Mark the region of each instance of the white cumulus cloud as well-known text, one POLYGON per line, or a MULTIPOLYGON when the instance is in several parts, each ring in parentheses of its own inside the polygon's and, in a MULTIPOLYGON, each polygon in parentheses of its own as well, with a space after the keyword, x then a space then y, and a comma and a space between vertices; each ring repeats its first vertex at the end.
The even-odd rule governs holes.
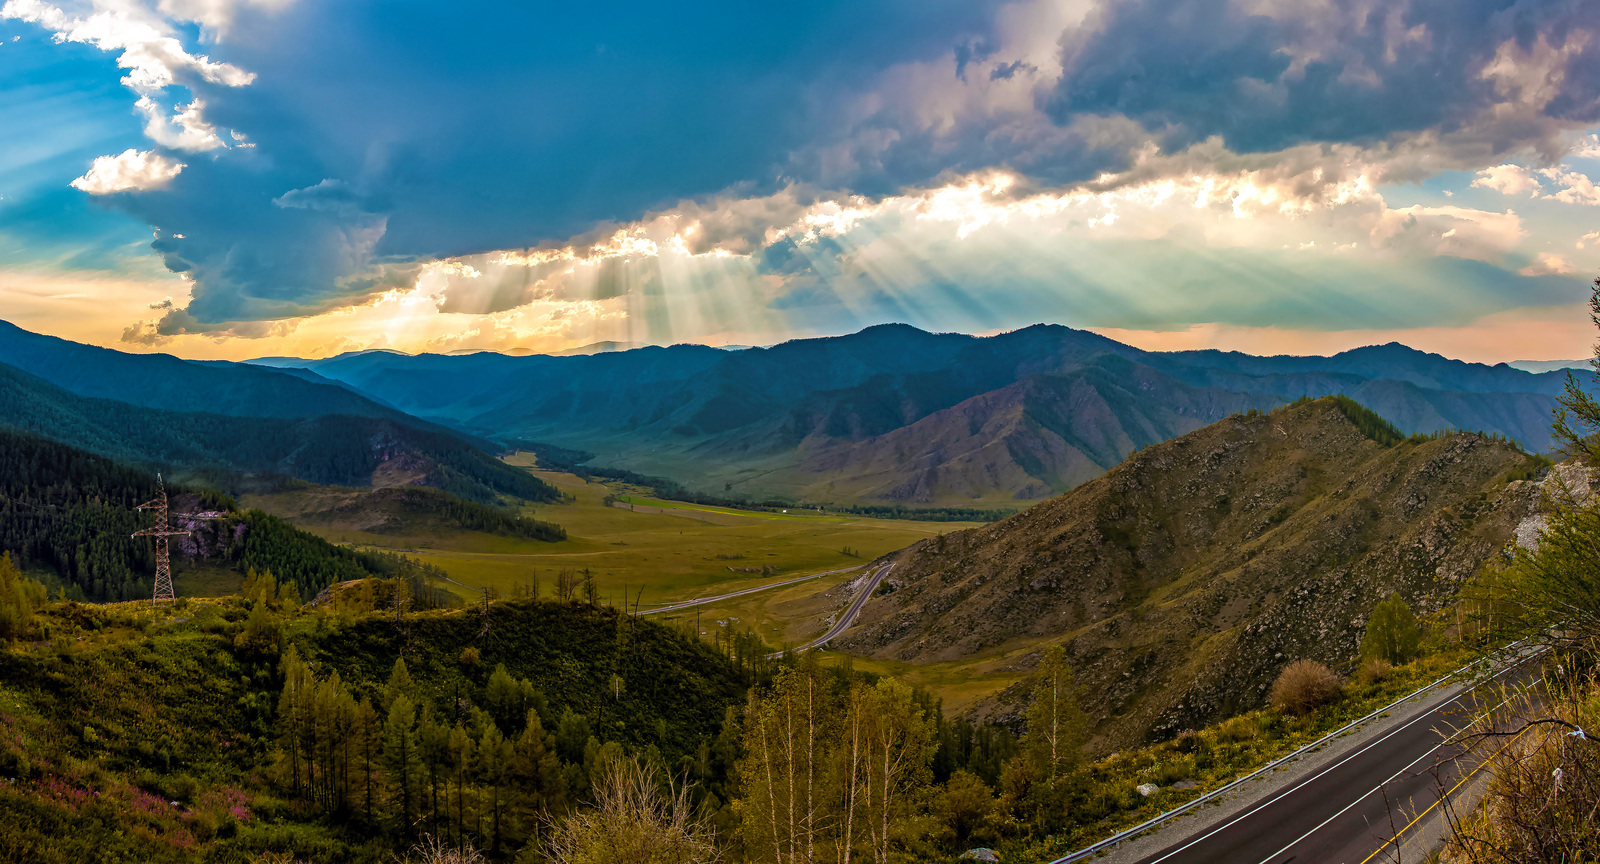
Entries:
POLYGON ((1552 253, 1539 253, 1534 262, 1518 271, 1521 275, 1530 277, 1552 275, 1571 275, 1576 273, 1577 269, 1563 257, 1552 253))
POLYGON ((86 174, 72 181, 70 185, 92 195, 100 195, 118 192, 143 191, 164 187, 187 166, 183 163, 174 161, 152 151, 139 151, 131 148, 118 155, 97 157, 86 174))
POLYGON ((1526 193, 1536 196, 1541 188, 1540 182, 1533 172, 1521 166, 1513 164, 1504 164, 1480 170, 1477 177, 1472 183, 1472 187, 1487 188, 1508 195, 1516 195, 1526 193))
POLYGON ((136 5, 121 3, 109 4, 83 19, 39 0, 8 0, 0 10, 0 20, 13 19, 37 24, 53 33, 54 41, 80 43, 118 54, 117 65, 127 71, 121 82, 139 97, 135 108, 146 117, 146 133, 156 142, 175 149, 202 151, 227 147, 214 128, 201 117, 202 102, 198 100, 175 107, 169 118, 158 102, 165 90, 186 76, 229 87, 242 87, 253 83, 255 75, 233 65, 186 52, 180 41, 169 33, 166 22, 136 5))

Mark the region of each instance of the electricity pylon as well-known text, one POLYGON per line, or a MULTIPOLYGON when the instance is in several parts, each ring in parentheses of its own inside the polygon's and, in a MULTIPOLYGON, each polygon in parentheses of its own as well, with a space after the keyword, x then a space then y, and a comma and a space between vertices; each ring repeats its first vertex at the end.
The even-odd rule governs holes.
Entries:
MULTIPOLYGON (((152 527, 133 533, 134 537, 149 536, 154 538, 156 546, 156 572, 152 603, 156 603, 162 600, 175 600, 175 595, 171 579, 169 538, 176 536, 188 536, 192 531, 175 529, 170 526, 168 500, 161 475, 158 474, 158 496, 147 503, 138 506, 138 510, 154 510, 156 515, 156 522, 152 527)), ((213 518, 219 514, 204 513, 200 514, 179 514, 185 516, 203 518, 213 518)))

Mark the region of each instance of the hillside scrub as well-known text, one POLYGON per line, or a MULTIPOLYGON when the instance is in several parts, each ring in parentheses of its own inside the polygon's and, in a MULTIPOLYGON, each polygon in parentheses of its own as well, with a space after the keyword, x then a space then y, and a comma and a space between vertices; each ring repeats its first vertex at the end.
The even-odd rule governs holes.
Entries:
POLYGON ((37 632, 61 638, 15 648, 0 664, 0 773, 20 780, 0 787, 1 859, 18 857, 25 843, 41 861, 248 862, 267 850, 300 862, 378 861, 418 844, 494 860, 542 860, 556 825, 568 825, 572 856, 594 848, 594 836, 638 836, 701 851, 709 830, 724 861, 768 861, 796 850, 853 848, 856 861, 943 861, 980 842, 1022 862, 1094 839, 1223 782, 1431 679, 1460 660, 1442 654, 1397 669, 1389 681, 1348 687, 1345 699, 1301 717, 1260 711, 1097 762, 1047 756, 1048 726, 1070 748, 1077 691, 1047 655, 1032 680, 1033 696, 1058 702, 1030 712, 1023 746, 1004 729, 944 718, 936 701, 895 681, 819 667, 808 654, 777 670, 747 657, 731 663, 737 640, 713 647, 668 628, 584 604, 546 601, 492 603, 487 625, 477 611, 338 614, 319 608, 296 611, 257 574, 253 599, 97 606, 53 602, 38 612, 37 632), (609 767, 629 760, 649 776, 658 797, 651 803, 635 779, 621 799, 604 788, 609 767), (253 617, 284 629, 277 658, 238 644, 253 617), (788 820, 790 802, 816 819, 806 825, 788 820), (467 647, 479 648, 478 666, 458 663, 467 647), (790 796, 788 778, 820 784, 790 796), (1148 799, 1133 790, 1142 782, 1162 787, 1148 799))
POLYGON ((697 786, 693 806, 720 813, 733 754, 716 744, 727 710, 740 703, 744 679, 709 647, 665 627, 574 603, 494 603, 486 633, 476 612, 381 613, 351 617, 321 610, 297 613, 259 589, 256 598, 165 605, 52 603, 39 610, 35 631, 56 639, 18 647, 0 657, 0 772, 18 782, 0 784, 0 859, 52 862, 246 861, 268 848, 302 861, 365 861, 386 848, 404 849, 422 828, 458 848, 474 846, 502 860, 545 818, 587 800, 598 765, 630 751, 658 778, 688 769, 697 786), (578 711, 588 722, 566 761, 557 757, 556 723, 578 711), (252 630, 283 630, 283 652, 276 657, 242 637, 252 630), (479 647, 485 666, 464 669, 456 661, 464 647, 479 647), (613 675, 627 680, 619 695, 602 686, 613 675))
MULTIPOLYGON (((1390 441, 1375 423, 1355 423, 1338 400, 1325 397, 1254 415, 1239 415, 1138 452, 1103 476, 1001 522, 916 543, 894 556, 893 592, 871 603, 834 646, 885 662, 1010 664, 1031 646, 1061 642, 1083 691, 1093 753, 1105 753, 1157 740, 1259 708, 1287 659, 1311 659, 1343 672, 1356 666, 1374 603, 1396 592, 1423 618, 1436 612, 1514 541, 1518 525, 1538 507, 1534 484, 1508 484, 1506 477, 1538 461, 1505 442, 1472 433, 1390 441)), ((978 718, 1016 725, 1028 700, 1020 682, 977 705, 978 718)), ((1396 655, 1411 655, 1410 636, 1397 632, 1396 655)))

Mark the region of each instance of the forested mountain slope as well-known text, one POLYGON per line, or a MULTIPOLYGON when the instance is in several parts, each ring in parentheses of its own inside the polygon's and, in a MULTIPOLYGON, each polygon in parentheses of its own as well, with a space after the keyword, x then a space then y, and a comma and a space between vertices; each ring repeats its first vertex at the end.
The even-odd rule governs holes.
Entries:
POLYGON ((181 468, 227 482, 231 474, 282 474, 317 483, 377 487, 416 484, 430 485, 471 500, 493 503, 501 493, 538 502, 557 499, 557 490, 527 472, 504 464, 456 435, 416 428, 387 417, 336 415, 305 417, 242 417, 211 413, 166 411, 113 400, 81 397, 12 367, 0 363, 0 426, 29 431, 121 461, 170 470, 181 468))
POLYGON ((145 604, 108 607, 55 603, 34 621, 41 632, 85 634, 44 650, 0 648, 0 772, 0 860, 66 864, 81 862, 418 861, 408 850, 425 834, 471 851, 474 860, 508 861, 547 831, 550 820, 591 799, 590 780, 625 749, 677 780, 694 779, 697 805, 717 814, 728 799, 738 728, 724 723, 753 680, 747 671, 699 640, 659 624, 576 603, 498 602, 485 617, 474 611, 347 615, 297 611, 270 596, 151 610, 145 604))
POLYGON ((322 383, 277 370, 245 364, 192 362, 164 354, 132 354, 33 333, 0 320, 0 361, 76 394, 175 411, 258 417, 308 417, 334 414, 405 419, 403 414, 332 382, 322 383))
MULTIPOLYGON (((847 650, 914 664, 985 656, 1027 665, 1040 643, 1065 643, 1105 749, 1203 724, 1260 705, 1267 687, 1289 659, 1312 658, 1342 669, 1353 661, 1366 615, 1379 600, 1396 591, 1419 613, 1437 609, 1481 563, 1504 548, 1535 498, 1529 483, 1507 479, 1528 475, 1540 464, 1510 444, 1474 433, 1408 439, 1359 406, 1327 397, 1262 414, 1239 415, 1139 452, 1105 475, 1004 521, 919 543, 893 556, 892 593, 866 605, 857 626, 834 644, 847 650)), ((1016 707, 1002 703, 988 709, 1004 717, 1016 707)))
MULTIPOLYGON (((134 509, 158 494, 154 473, 126 466, 43 438, 0 428, 0 552, 10 552, 22 568, 50 570, 72 595, 100 602, 150 598, 155 566, 153 541, 130 536, 153 523, 151 515, 134 509)), ((390 556, 376 556, 338 547, 260 511, 239 511, 226 498, 178 486, 169 488, 175 512, 219 512, 219 518, 176 520, 193 535, 173 540, 174 573, 181 587, 185 568, 196 565, 271 571, 283 582, 293 581, 308 597, 330 584, 377 574, 394 575, 403 562, 390 556)))
POLYGON ((1084 331, 1044 324, 990 337, 927 333, 903 325, 882 325, 847 336, 797 340, 766 348, 731 351, 685 345, 582 356, 423 355, 369 352, 304 363, 305 367, 421 416, 460 424, 486 436, 532 440, 596 453, 596 464, 670 478, 705 492, 819 502, 994 506, 1043 498, 1107 470, 1135 449, 1193 429, 1245 407, 1266 408, 1302 397, 1347 393, 1391 418, 1408 434, 1462 428, 1504 435, 1536 451, 1549 448, 1548 415, 1565 373, 1532 374, 1508 367, 1463 363, 1396 345, 1363 348, 1330 357, 1259 357, 1219 352, 1151 353, 1084 331))

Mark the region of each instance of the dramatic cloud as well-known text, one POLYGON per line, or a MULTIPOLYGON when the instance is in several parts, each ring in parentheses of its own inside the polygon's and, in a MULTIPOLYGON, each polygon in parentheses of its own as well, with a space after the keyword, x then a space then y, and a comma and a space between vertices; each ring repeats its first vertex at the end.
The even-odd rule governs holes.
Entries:
POLYGON ((163 188, 187 166, 183 163, 174 161, 154 152, 129 149, 119 155, 97 157, 86 174, 72 181, 70 185, 92 195, 101 195, 118 192, 141 191, 163 188))
POLYGON ((153 249, 190 291, 129 339, 272 334, 262 322, 303 322, 338 311, 388 326, 420 316, 478 316, 460 347, 573 332, 568 315, 590 315, 638 340, 847 326, 892 317, 975 330, 1053 314, 1103 326, 1176 326, 1224 320, 1240 326, 1361 326, 1416 326, 1451 279, 1464 287, 1457 315, 1563 302, 1592 260, 1577 254, 1559 268, 1526 247, 1551 228, 1553 208, 1600 204, 1589 160, 1600 157, 1600 23, 1587 0, 1334 0, 1313 4, 1257 0, 901 0, 728 10, 643 5, 616 16, 587 7, 506 7, 490 22, 442 7, 395 10, 376 0, 321 5, 270 0, 88 0, 81 11, 9 0, 0 15, 115 55, 147 139, 190 163, 164 194, 115 196, 111 206, 157 229, 153 249), (1148 287, 1166 266, 1184 291, 1148 287), (1456 189, 1430 191, 1453 171, 1456 189))
POLYGON ((1508 195, 1536 195, 1542 188, 1540 181, 1531 170, 1515 164, 1505 164, 1480 170, 1471 186, 1490 189, 1508 195))
POLYGON ((61 9, 37 0, 8 0, 0 10, 0 19, 14 19, 35 23, 53 32, 56 41, 88 44, 107 52, 118 52, 117 64, 128 72, 121 82, 139 96, 134 106, 146 119, 145 133, 155 142, 170 148, 194 151, 211 150, 226 147, 214 128, 202 118, 203 103, 199 98, 173 108, 170 117, 161 102, 170 86, 206 83, 239 88, 250 84, 255 76, 230 64, 187 52, 158 16, 133 4, 110 4, 85 18, 71 15, 61 9))

